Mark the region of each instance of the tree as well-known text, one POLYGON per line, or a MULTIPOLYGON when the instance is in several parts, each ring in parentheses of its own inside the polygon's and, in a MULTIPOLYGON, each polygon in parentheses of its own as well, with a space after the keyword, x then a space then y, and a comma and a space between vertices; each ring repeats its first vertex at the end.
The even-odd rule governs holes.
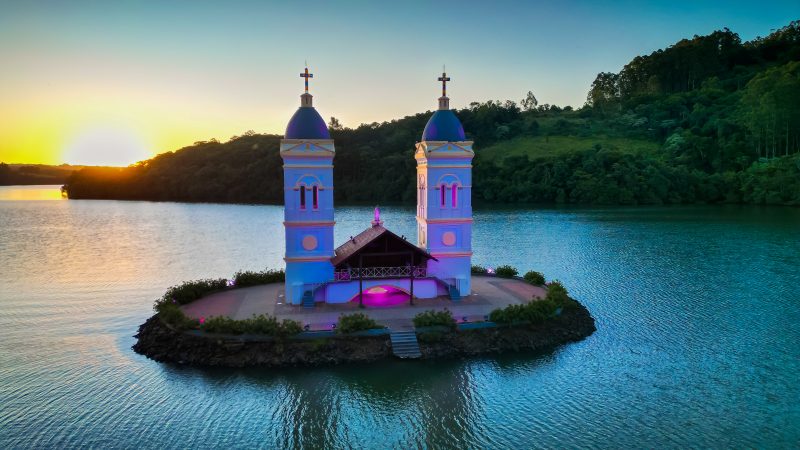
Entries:
POLYGON ((334 117, 331 117, 329 124, 329 128, 332 130, 336 130, 338 131, 344 129, 344 128, 338 119, 334 117))
POLYGON ((520 103, 525 111, 530 111, 535 109, 538 105, 538 101, 532 92, 533 91, 529 91, 526 96, 520 103))
POLYGON ((787 155, 798 151, 798 138, 800 138, 800 62, 792 62, 781 66, 771 68, 757 75, 746 85, 739 104, 739 116, 749 129, 752 143, 757 154, 761 156, 763 150, 764 157, 775 157, 782 153, 787 155))
POLYGON ((0 185, 6 184, 10 179, 11 175, 11 170, 9 166, 5 163, 0 162, 0 185))
POLYGON ((610 72, 600 72, 593 82, 587 97, 587 104, 597 110, 604 114, 610 111, 612 107, 616 104, 619 99, 618 75, 610 72))

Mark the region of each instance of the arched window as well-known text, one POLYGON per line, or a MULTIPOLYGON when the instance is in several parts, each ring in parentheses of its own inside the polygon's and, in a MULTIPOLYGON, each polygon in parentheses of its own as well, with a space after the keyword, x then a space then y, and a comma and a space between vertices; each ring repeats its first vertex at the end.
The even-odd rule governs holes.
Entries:
POLYGON ((300 209, 305 209, 306 207, 306 188, 303 184, 300 187, 300 209))
POLYGON ((314 185, 312 189, 312 199, 313 209, 317 210, 319 206, 318 201, 318 186, 314 185))
POLYGON ((445 184, 441 184, 440 189, 440 205, 441 207, 445 207, 446 201, 446 186, 445 184))
POLYGON ((454 183, 451 187, 451 203, 454 209, 457 205, 457 192, 458 188, 457 184, 454 183))

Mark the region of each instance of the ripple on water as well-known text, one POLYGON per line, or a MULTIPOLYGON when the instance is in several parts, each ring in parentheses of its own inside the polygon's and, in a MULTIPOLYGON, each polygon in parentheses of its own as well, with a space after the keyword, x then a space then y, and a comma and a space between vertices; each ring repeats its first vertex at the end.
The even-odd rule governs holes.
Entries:
MULTIPOLYGON (((229 276, 238 270, 282 266, 282 208, 260 206, 88 201, 5 201, 0 187, 0 351, 0 447, 232 447, 389 447, 476 448, 796 446, 800 439, 799 382, 800 359, 800 239, 796 238, 800 211, 780 208, 710 207, 506 210, 480 210, 475 213, 474 238, 475 264, 512 264, 523 270, 535 269, 563 282, 594 314, 599 331, 584 341, 549 352, 426 363, 397 362, 306 370, 202 370, 157 364, 130 351, 136 329, 151 313, 152 301, 169 286, 187 279, 229 276)), ((371 219, 371 208, 337 208, 337 243, 361 230, 371 219)), ((413 236, 416 229, 411 208, 382 208, 384 222, 397 233, 413 236)))

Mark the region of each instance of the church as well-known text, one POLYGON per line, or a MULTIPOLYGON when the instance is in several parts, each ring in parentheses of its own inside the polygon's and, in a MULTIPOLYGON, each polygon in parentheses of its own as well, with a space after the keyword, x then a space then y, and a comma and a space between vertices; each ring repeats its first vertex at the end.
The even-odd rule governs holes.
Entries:
POLYGON ((290 120, 280 146, 284 172, 285 279, 285 295, 287 303, 312 307, 318 303, 336 303, 357 302, 366 308, 412 303, 416 300, 446 296, 456 301, 470 294, 472 209, 471 196, 472 142, 466 139, 462 124, 449 106, 446 88, 449 78, 444 72, 438 79, 442 84, 442 95, 438 100, 438 109, 429 119, 415 148, 417 191, 417 238, 415 244, 384 227, 378 208, 364 231, 335 248, 334 227, 333 178, 335 147, 324 119, 314 108, 308 80, 314 76, 307 69, 299 75, 305 79, 305 91, 301 96, 301 104, 290 120))

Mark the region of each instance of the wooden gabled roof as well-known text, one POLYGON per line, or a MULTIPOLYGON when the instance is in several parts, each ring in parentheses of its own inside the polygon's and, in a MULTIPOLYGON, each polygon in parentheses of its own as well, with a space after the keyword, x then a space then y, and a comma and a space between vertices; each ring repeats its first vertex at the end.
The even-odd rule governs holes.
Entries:
POLYGON ((388 238, 401 244, 422 257, 426 259, 432 259, 437 260, 431 254, 406 240, 380 225, 374 225, 353 237, 343 244, 335 249, 335 255, 330 261, 335 267, 355 255, 367 245, 383 236, 388 238))

